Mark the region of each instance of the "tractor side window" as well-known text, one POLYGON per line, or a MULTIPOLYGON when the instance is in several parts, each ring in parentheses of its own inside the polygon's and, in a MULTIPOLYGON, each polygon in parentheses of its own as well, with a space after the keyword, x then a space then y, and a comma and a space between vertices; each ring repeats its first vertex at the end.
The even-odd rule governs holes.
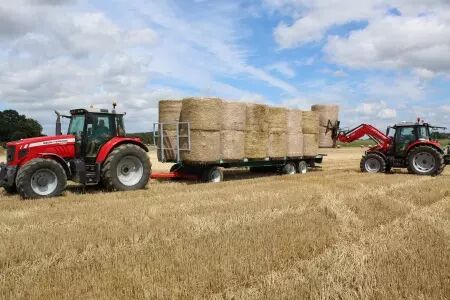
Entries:
POLYGON ((410 143, 416 140, 415 136, 414 127, 402 127, 404 128, 397 129, 397 133, 398 133, 396 137, 397 141, 396 140, 397 148, 397 153, 401 154, 405 151, 410 143))
POLYGON ((104 138, 112 136, 112 130, 110 120, 108 116, 99 116, 96 121, 93 125, 93 136, 95 137, 104 138))
POLYGON ((117 116, 116 118, 117 134, 119 136, 124 137, 126 133, 125 132, 124 124, 123 121, 123 117, 121 116, 117 116))
POLYGON ((85 118, 85 116, 83 115, 73 115, 69 127, 68 134, 70 135, 74 135, 80 137, 84 130, 85 118))
POLYGON ((429 139, 429 135, 427 127, 426 127, 423 126, 418 128, 418 136, 419 134, 418 138, 420 139, 424 139, 428 140, 429 139))

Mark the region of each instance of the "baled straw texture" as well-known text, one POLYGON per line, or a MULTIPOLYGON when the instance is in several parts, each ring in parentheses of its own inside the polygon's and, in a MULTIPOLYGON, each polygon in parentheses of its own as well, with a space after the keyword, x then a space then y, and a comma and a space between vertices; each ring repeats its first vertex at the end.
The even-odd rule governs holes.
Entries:
POLYGON ((240 160, 245 158, 245 131, 227 130, 221 130, 221 158, 225 160, 240 160))
POLYGON ((237 102, 223 102, 222 107, 222 130, 229 130, 246 131, 246 104, 237 102))
POLYGON ((191 126, 190 125, 191 130, 215 131, 219 131, 222 126, 222 101, 217 98, 187 98, 182 100, 182 106, 180 118, 180 122, 190 122, 191 126))
POLYGON ((269 137, 269 132, 251 131, 245 131, 245 158, 263 158, 267 157, 269 137))
POLYGON ((164 161, 175 161, 176 160, 176 156, 177 150, 176 152, 177 143, 176 134, 176 130, 164 130, 163 133, 163 143, 164 151, 163 149, 164 157, 162 156, 161 151, 161 139, 159 136, 156 141, 158 150, 157 152, 158 160, 160 161, 164 161))
POLYGON ((268 156, 272 158, 282 158, 287 156, 287 145, 288 147, 287 134, 284 132, 271 132, 270 131, 269 136, 268 156))
POLYGON ((303 156, 303 134, 301 133, 289 134, 288 132, 287 139, 287 145, 288 143, 287 150, 287 156, 290 157, 299 157, 303 156))
POLYGON ((259 104, 255 104, 251 103, 253 104, 247 104, 246 107, 246 130, 249 131, 264 132, 268 131, 268 123, 266 122, 267 118, 268 108, 266 105, 259 104))
MULTIPOLYGON (((191 151, 182 151, 181 156, 182 160, 186 162, 194 162, 198 163, 207 162, 214 162, 220 160, 221 156, 221 148, 220 137, 221 139, 220 131, 191 130, 191 151)), ((182 145, 182 147, 187 147, 186 145, 182 145)))
MULTIPOLYGON (((179 122, 182 105, 182 101, 180 100, 163 100, 159 101, 159 123, 175 123, 179 122)), ((164 129, 169 130, 176 130, 177 125, 175 124, 166 124, 165 126, 164 124, 164 129)))
POLYGON ((319 118, 317 113, 313 111, 303 111, 302 116, 302 132, 305 134, 315 134, 319 133, 319 118))
POLYGON ((287 112, 287 123, 288 133, 292 134, 293 133, 302 132, 302 117, 303 113, 301 110, 293 109, 289 109, 287 112))
POLYGON ((269 132, 280 133, 286 133, 287 131, 287 111, 285 108, 275 107, 269 107, 266 116, 269 129, 269 132))
POLYGON ((318 135, 316 134, 303 134, 303 155, 306 156, 316 156, 318 153, 318 135))
POLYGON ((319 132, 319 147, 324 148, 330 148, 336 146, 332 138, 332 131, 326 132, 326 128, 330 120, 334 124, 338 120, 339 116, 339 106, 335 105, 313 105, 312 110, 317 112, 319 116, 319 123, 320 127, 319 132))

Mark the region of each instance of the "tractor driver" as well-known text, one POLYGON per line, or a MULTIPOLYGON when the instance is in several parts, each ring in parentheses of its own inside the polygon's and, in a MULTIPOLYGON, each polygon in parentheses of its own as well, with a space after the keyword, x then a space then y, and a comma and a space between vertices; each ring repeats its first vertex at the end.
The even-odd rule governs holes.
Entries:
POLYGON ((96 157, 99 147, 107 140, 110 135, 110 131, 108 127, 104 125, 106 124, 104 120, 99 120, 97 125, 90 138, 91 141, 89 143, 87 149, 87 155, 91 157, 96 157))

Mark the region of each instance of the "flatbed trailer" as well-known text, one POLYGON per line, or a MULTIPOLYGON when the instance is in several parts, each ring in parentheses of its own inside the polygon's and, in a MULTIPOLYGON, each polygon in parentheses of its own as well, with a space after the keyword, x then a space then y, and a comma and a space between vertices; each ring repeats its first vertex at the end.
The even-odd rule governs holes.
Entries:
POLYGON ((192 180, 197 180, 207 182, 222 182, 224 177, 222 169, 246 168, 253 172, 272 172, 282 174, 293 174, 297 173, 304 174, 310 169, 315 168, 320 168, 325 154, 319 154, 315 156, 303 156, 274 158, 268 157, 256 159, 254 158, 244 158, 241 160, 222 160, 206 162, 198 162, 182 161, 181 156, 182 151, 191 151, 190 138, 190 123, 155 123, 153 132, 154 144, 157 148, 159 161, 165 163, 174 163, 169 172, 153 172, 151 178, 157 180, 173 180, 177 179, 192 180), (169 137, 164 135, 164 127, 168 125, 176 125, 176 135, 169 138, 175 139, 176 143, 170 147, 165 147, 164 140, 169 137), (164 156, 167 150, 174 154, 173 159, 168 159, 164 156), (185 139, 184 148, 181 146, 180 139, 185 139), (183 135, 180 134, 180 127, 184 127, 183 135))

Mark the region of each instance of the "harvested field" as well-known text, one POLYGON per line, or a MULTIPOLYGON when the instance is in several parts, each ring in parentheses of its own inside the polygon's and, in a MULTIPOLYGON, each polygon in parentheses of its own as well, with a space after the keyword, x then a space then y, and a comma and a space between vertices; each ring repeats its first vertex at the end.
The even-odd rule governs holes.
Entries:
MULTIPOLYGON (((329 154, 323 170, 311 172, 305 175, 256 177, 244 171, 226 171, 227 181, 219 184, 161 183, 153 182, 148 190, 124 193, 104 193, 90 190, 84 195, 77 186, 72 186, 64 197, 50 200, 22 201, 16 196, 0 195, 0 298, 32 298, 49 299, 74 298, 146 298, 275 299, 279 298, 296 299, 449 299, 450 292, 450 167, 439 177, 423 177, 405 174, 377 175, 362 174, 358 171, 362 148, 326 149, 329 154)), ((157 163, 153 152, 151 156, 155 170, 166 170, 171 166, 157 163)))

